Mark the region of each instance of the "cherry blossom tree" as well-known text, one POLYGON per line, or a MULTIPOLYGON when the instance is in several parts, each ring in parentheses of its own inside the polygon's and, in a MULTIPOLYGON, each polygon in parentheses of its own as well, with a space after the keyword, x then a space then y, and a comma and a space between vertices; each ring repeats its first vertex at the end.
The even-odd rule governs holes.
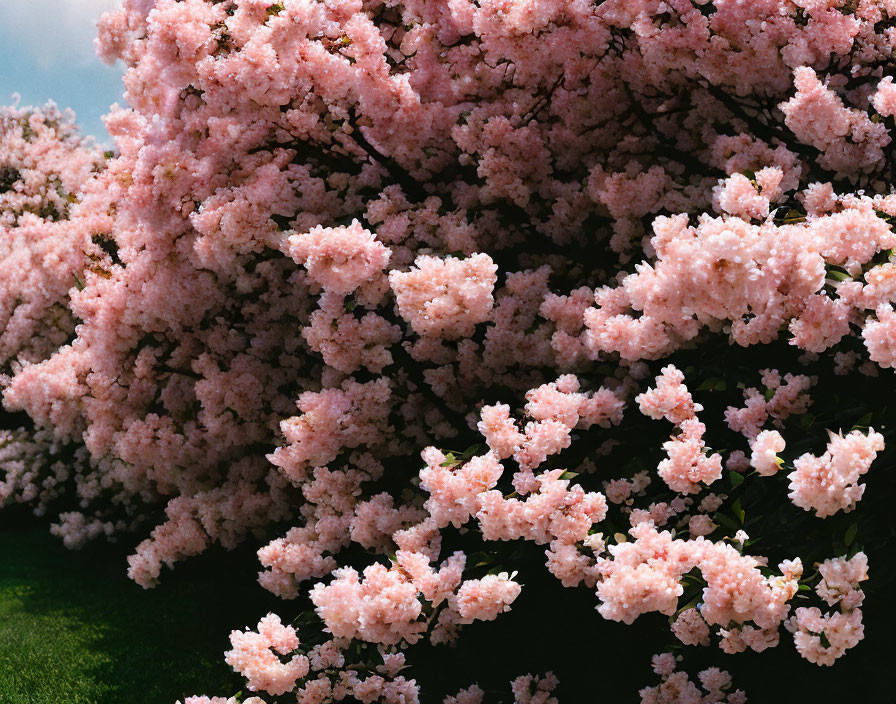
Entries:
MULTIPOLYGON (((869 398, 845 406, 829 389, 889 387, 896 358, 896 195, 892 195, 896 6, 888 0, 606 0, 368 0, 128 0, 99 22, 99 56, 124 63, 127 106, 105 118, 116 151, 106 158, 55 111, 8 110, 0 121, 0 307, 3 404, 24 425, 4 431, 0 456, 0 502, 22 501, 55 518, 53 530, 73 547, 102 534, 143 536, 129 560, 129 576, 149 588, 172 566, 213 546, 259 545, 260 585, 285 599, 307 599, 313 613, 296 627, 270 613, 252 630, 234 630, 226 657, 260 702, 416 702, 427 693, 407 669, 416 653, 458 642, 463 630, 501 619, 523 601, 532 571, 545 569, 566 588, 586 591, 600 617, 628 624, 655 613, 670 620, 656 642, 761 652, 787 638, 806 661, 828 666, 860 642, 867 561, 849 513, 863 509, 866 476, 890 440, 869 398), (796 541, 781 540, 782 524, 804 527, 796 541)), ((692 681, 668 651, 652 661, 661 684, 640 691, 644 703, 746 701, 727 673, 711 666, 692 681)), ((518 704, 558 702, 558 679, 544 671, 518 674, 510 688, 518 704)), ((445 703, 473 704, 487 700, 473 673, 459 672, 445 703)), ((193 697, 190 704, 225 704, 236 699, 193 697)))

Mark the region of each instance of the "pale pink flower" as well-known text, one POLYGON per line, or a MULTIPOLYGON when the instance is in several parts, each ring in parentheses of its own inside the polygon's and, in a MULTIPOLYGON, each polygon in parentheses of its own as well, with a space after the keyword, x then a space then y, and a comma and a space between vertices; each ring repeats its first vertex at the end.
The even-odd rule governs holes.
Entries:
POLYGON ((708 485, 720 478, 722 474, 722 460, 719 454, 705 455, 704 450, 705 444, 703 440, 706 426, 694 418, 682 422, 681 432, 662 445, 669 457, 661 462, 656 470, 665 483, 674 491, 685 494, 700 492, 701 484, 708 485))
POLYGON ((235 670, 246 677, 249 689, 253 691, 262 690, 273 695, 279 695, 294 689, 297 680, 305 677, 309 671, 309 660, 303 654, 295 654, 285 664, 276 655, 287 656, 299 647, 299 641, 292 626, 282 626, 278 616, 270 613, 258 623, 258 632, 244 631, 233 631, 230 636, 232 649, 225 654, 225 660, 235 670))
POLYGON ((477 254, 467 259, 458 259, 451 257, 444 259, 428 256, 417 257, 413 270, 404 273, 396 271, 390 272, 390 283, 395 294, 399 313, 418 334, 438 336, 448 340, 471 336, 478 323, 485 322, 494 304, 493 296, 497 267, 487 254, 477 254))
POLYGON ((324 289, 334 294, 343 295, 350 293, 382 272, 389 262, 390 250, 376 240, 375 236, 354 220, 350 226, 333 228, 317 227, 304 234, 291 235, 288 240, 288 253, 297 262, 305 265, 311 278, 324 289))
POLYGON ((826 560, 817 567, 822 579, 816 586, 816 593, 830 606, 840 603, 842 608, 848 610, 860 607, 864 599, 864 593, 859 586, 860 582, 868 579, 868 563, 867 556, 862 552, 858 552, 851 558, 840 557, 826 560))
POLYGON ((452 696, 448 696, 444 698, 442 704, 483 704, 485 693, 479 686, 475 684, 467 688, 461 690, 456 694, 452 696))
POLYGON ((462 619, 469 620, 494 620, 497 615, 510 610, 510 606, 520 593, 521 586, 505 573, 495 575, 488 575, 482 579, 465 581, 460 587, 456 595, 457 610, 462 619))
POLYGON ((705 646, 709 645, 709 627, 699 614, 698 610, 694 608, 690 608, 680 613, 678 617, 672 625, 672 631, 678 640, 687 645, 701 645, 705 646))
POLYGON ((750 464, 761 476, 772 476, 781 469, 782 461, 776 456, 785 449, 785 441, 777 430, 761 431, 751 443, 751 453, 750 464))
POLYGON ((719 527, 707 514, 697 514, 690 516, 688 524, 688 529, 691 536, 696 537, 708 535, 719 527))
POLYGON ((884 436, 870 428, 867 434, 855 430, 845 436, 831 434, 831 439, 824 454, 820 458, 807 453, 794 461, 794 471, 788 475, 790 491, 789 496, 795 505, 806 510, 813 510, 818 517, 824 518, 840 511, 852 511, 864 492, 864 486, 857 483, 860 476, 866 473, 879 452, 884 449, 884 436))
POLYGON ((420 472, 420 487, 430 494, 424 506, 439 528, 452 524, 459 527, 480 510, 479 495, 495 487, 503 472, 503 467, 494 454, 490 453, 473 458, 461 464, 456 465, 446 459, 446 455, 434 448, 427 448, 422 454, 427 467, 420 472))
POLYGON ((679 426, 687 420, 694 418, 698 412, 702 410, 702 405, 694 403, 689 391, 683 383, 684 379, 683 373, 671 365, 662 368, 662 374, 656 378, 656 387, 635 397, 642 413, 654 419, 665 418, 674 424, 679 426))
POLYGON ((812 68, 803 65, 794 71, 794 81, 797 91, 794 97, 779 106, 785 116, 785 123, 802 142, 812 145, 823 153, 820 160, 823 166, 842 173, 860 170, 872 170, 883 157, 882 148, 889 144, 890 139, 883 125, 872 122, 866 112, 846 107, 839 96, 821 82, 812 68))
POLYGON ((796 649, 802 657, 818 665, 830 666, 848 650, 856 646, 864 638, 864 629, 861 609, 855 609, 844 613, 834 612, 823 615, 819 609, 814 607, 801 607, 796 609, 792 618, 788 620, 788 629, 793 632, 796 649), (826 644, 822 642, 821 635, 825 636, 826 644))

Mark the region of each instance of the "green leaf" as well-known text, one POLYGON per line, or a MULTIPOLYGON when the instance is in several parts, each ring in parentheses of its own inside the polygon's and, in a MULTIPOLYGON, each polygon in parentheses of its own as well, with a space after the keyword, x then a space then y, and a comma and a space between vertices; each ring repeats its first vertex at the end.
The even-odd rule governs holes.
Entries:
MULTIPOLYGON (((676 616, 682 612, 692 608, 696 607, 702 597, 702 593, 698 593, 698 595, 694 597, 676 610, 676 616)), ((675 616, 671 617, 671 619, 674 620, 675 616)))
POLYGON ((798 423, 801 430, 808 430, 813 425, 816 418, 814 414, 808 413, 799 416, 798 423))
POLYGON ((733 489, 738 486, 744 481, 744 476, 738 472, 731 471, 729 474, 729 480, 733 489))
POLYGON ((742 526, 744 522, 745 513, 741 506, 741 502, 740 497, 734 501, 732 505, 732 509, 734 513, 737 517, 742 526))
POLYGON ((857 534, 858 527, 858 523, 854 523, 848 527, 844 535, 844 543, 846 547, 849 547, 853 542, 857 534))
POLYGON ((869 427, 873 416, 873 412, 869 412, 859 419, 858 419, 853 427, 853 429, 865 428, 869 427))
POLYGON ((701 391, 725 391, 727 388, 727 384, 726 380, 720 377, 713 377, 706 380, 699 385, 696 390, 701 391))
POLYGON ((468 459, 474 456, 483 448, 483 444, 473 444, 463 451, 461 458, 468 459))
POLYGON ((734 520, 726 515, 717 512, 714 516, 714 520, 718 523, 723 525, 735 533, 742 528, 734 520))
POLYGON ((835 270, 831 270, 827 272, 827 277, 839 282, 853 279, 847 272, 835 270))

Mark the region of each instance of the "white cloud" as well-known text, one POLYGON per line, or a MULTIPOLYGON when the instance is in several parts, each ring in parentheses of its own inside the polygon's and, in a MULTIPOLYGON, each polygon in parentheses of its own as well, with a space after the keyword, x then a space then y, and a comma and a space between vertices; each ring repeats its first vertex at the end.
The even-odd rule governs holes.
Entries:
POLYGON ((119 0, 0 0, 0 45, 7 42, 12 43, 20 51, 25 50, 32 55, 37 64, 45 69, 62 64, 82 64, 97 60, 94 53, 93 40, 96 34, 96 21, 103 12, 114 9, 119 5, 119 0))

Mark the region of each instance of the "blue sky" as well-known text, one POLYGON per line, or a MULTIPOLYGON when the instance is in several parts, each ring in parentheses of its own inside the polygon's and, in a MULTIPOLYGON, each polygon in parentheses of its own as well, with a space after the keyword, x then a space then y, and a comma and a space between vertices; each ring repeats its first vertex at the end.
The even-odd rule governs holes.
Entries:
POLYGON ((103 64, 95 55, 93 45, 96 21, 100 14, 117 6, 119 0, 0 0, 0 104, 11 104, 13 92, 21 94, 21 105, 41 105, 52 99, 60 106, 74 109, 83 132, 96 136, 100 142, 109 143, 101 118, 113 103, 124 104, 121 77, 123 69, 120 63, 113 67, 103 64))

